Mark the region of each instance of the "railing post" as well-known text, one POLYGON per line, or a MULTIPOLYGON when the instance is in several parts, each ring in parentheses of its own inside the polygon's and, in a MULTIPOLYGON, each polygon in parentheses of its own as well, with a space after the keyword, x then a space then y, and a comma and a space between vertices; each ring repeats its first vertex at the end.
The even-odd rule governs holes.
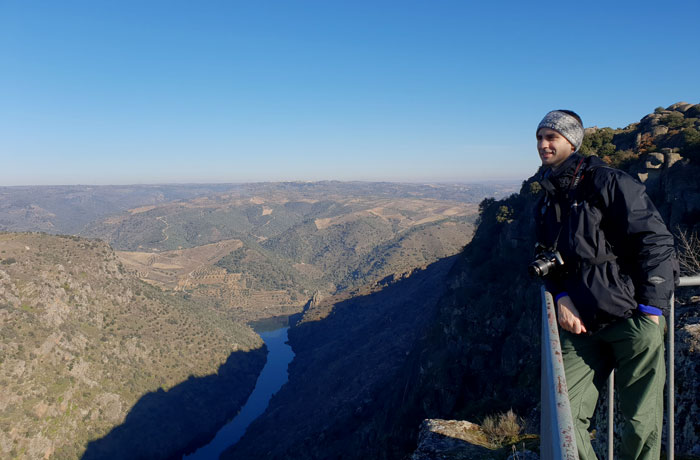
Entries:
MULTIPOLYGON (((668 452, 667 456, 668 460, 674 460, 675 452, 675 355, 675 294, 672 293, 669 317, 668 326, 668 383, 667 404, 668 408, 667 429, 667 447, 668 452)), ((681 277, 679 281, 679 287, 692 286, 700 286, 700 275, 695 276, 681 277)))
POLYGON ((541 403, 540 458, 548 460, 578 460, 578 455, 565 375, 563 364, 556 316, 553 299, 550 293, 542 286, 541 290, 542 298, 542 348, 541 403))
POLYGON ((667 406, 668 406, 668 419, 667 426, 668 430, 667 443, 667 460, 674 460, 675 452, 675 406, 674 387, 675 383, 674 379, 675 367, 674 369, 675 361, 674 357, 675 349, 675 293, 671 293, 671 297, 668 327, 668 379, 667 406))
POLYGON ((614 380, 615 372, 616 371, 612 370, 609 377, 608 382, 608 446, 607 450, 608 456, 607 460, 613 460, 614 456, 614 380))
MULTIPOLYGON (((667 364, 668 362, 667 399, 667 460, 674 460, 675 454, 675 343, 675 293, 672 292, 671 297, 669 316, 667 327, 668 331, 667 364)), ((614 376, 614 370, 609 379, 609 389, 608 430, 608 460, 612 460, 613 448, 613 424, 614 419, 613 415, 614 392, 613 388, 614 376)), ((691 286, 700 286, 700 275, 681 278, 678 287, 691 286)))

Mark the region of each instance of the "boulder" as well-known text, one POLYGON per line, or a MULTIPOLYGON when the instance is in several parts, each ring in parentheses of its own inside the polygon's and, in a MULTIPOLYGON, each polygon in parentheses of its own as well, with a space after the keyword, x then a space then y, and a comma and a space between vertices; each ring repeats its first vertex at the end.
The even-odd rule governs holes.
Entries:
POLYGON ((412 460, 442 460, 503 459, 510 455, 516 454, 515 458, 537 460, 538 456, 533 451, 539 449, 539 437, 531 434, 522 435, 516 440, 501 447, 496 447, 490 444, 480 426, 469 421, 457 420, 427 419, 422 422, 419 433, 418 446, 410 458, 412 460))
POLYGON ((683 157, 678 153, 674 152, 670 152, 665 154, 664 168, 668 168, 672 167, 675 163, 683 159, 683 157))
POLYGON ((684 102, 679 102, 674 104, 673 104, 667 108, 667 110, 678 111, 684 113, 694 105, 684 102))
POLYGON ((697 104, 692 106, 685 112, 685 116, 691 118, 700 118, 700 104, 697 104))
POLYGON ((660 113, 652 113, 647 115, 641 119, 639 125, 642 131, 647 131, 652 127, 657 125, 660 123, 661 115, 660 113))
POLYGON ((664 165, 665 161, 665 157, 663 153, 655 152, 651 152, 646 155, 645 167, 648 169, 660 169, 664 165))
POLYGON ((439 459, 454 460, 468 460, 478 458, 493 458, 495 451, 489 447, 484 435, 479 426, 468 421, 454 420, 429 419, 423 421, 420 428, 418 446, 416 450, 411 457, 411 460, 435 460, 439 459))
POLYGON ((666 126, 661 125, 657 125, 652 127, 651 132, 652 137, 656 137, 660 135, 668 134, 669 128, 666 126))

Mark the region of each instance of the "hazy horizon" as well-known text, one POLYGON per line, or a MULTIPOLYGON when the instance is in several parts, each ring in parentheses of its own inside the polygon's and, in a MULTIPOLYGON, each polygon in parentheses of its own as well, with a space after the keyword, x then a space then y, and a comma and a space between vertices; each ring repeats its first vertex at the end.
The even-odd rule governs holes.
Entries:
POLYGON ((513 178, 491 179, 488 178, 479 180, 456 180, 452 181, 448 180, 423 181, 381 180, 340 180, 332 179, 310 180, 270 180, 235 182, 173 182, 151 183, 108 183, 104 184, 86 183, 77 183, 69 184, 65 183, 45 184, 30 184, 0 185, 0 188, 19 188, 42 187, 108 187, 151 186, 155 187, 160 186, 194 186, 217 185, 238 185, 271 184, 288 183, 293 184, 297 183, 301 184, 320 183, 364 183, 368 184, 379 183, 404 184, 407 185, 451 185, 455 186, 464 185, 495 184, 512 184, 519 183, 526 179, 513 178))

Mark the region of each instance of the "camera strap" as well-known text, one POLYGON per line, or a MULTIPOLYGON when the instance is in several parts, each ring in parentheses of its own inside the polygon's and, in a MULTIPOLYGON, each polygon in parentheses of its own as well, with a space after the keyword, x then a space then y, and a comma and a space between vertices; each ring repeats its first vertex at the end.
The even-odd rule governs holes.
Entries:
POLYGON ((569 195, 570 201, 573 201, 573 193, 578 186, 580 182, 583 177, 583 171, 581 168, 586 158, 582 157, 579 162, 574 172, 574 176, 569 186, 569 195))
MULTIPOLYGON (((582 166, 586 157, 582 157, 579 161, 575 169, 573 177, 567 190, 568 203, 574 203, 574 193, 583 177, 583 171, 582 166)), ((564 222, 561 209, 560 200, 552 198, 552 202, 554 207, 557 223, 560 225, 552 247, 553 249, 557 248, 559 239, 563 230, 564 222)), ((548 177, 551 173, 551 169, 546 177, 541 182, 541 184, 550 197, 556 197, 556 189, 548 177)), ((565 217, 568 219, 570 212, 570 206, 567 206, 565 217)))

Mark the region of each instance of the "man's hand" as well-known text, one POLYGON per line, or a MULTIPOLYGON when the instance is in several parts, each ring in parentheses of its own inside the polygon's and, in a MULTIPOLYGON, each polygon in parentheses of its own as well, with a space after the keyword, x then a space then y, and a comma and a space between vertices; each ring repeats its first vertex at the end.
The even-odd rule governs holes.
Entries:
POLYGON ((563 296, 557 301, 558 311, 558 320, 559 324, 563 329, 575 334, 587 333, 587 331, 580 318, 579 313, 573 303, 572 299, 568 296, 563 296))
POLYGON ((659 324, 659 317, 657 315, 653 315, 645 314, 645 315, 657 324, 659 324))

